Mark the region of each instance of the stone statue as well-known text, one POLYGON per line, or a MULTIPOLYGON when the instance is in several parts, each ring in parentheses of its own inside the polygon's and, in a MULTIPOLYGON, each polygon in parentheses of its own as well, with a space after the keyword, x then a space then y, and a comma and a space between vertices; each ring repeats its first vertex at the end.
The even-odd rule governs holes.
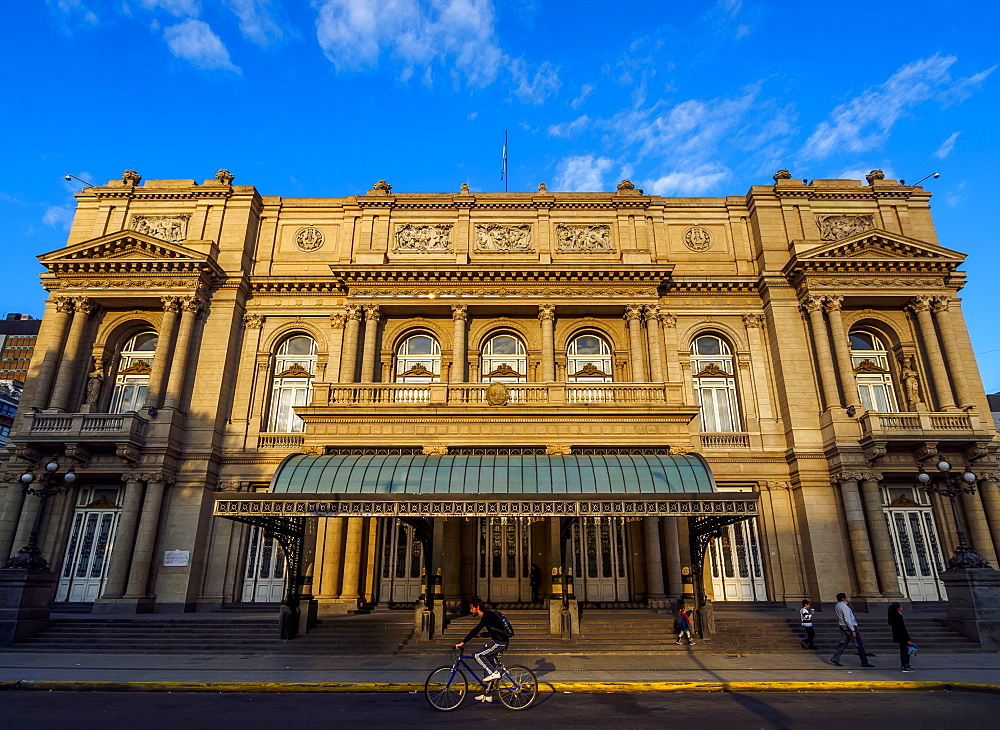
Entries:
POLYGON ((543 182, 538 184, 538 192, 541 193, 546 193, 547 191, 547 187, 546 183, 543 182))
POLYGON ((123 182, 127 185, 136 186, 140 184, 142 177, 135 170, 125 170, 122 176, 123 182))
POLYGON ((464 194, 466 194, 470 193, 470 188, 468 183, 467 182, 463 182, 460 187, 460 192, 464 194))
POLYGON ((872 185, 875 180, 885 180, 885 175, 882 169, 873 169, 867 176, 866 174, 866 179, 869 185, 872 185))
POLYGON ((623 179, 617 186, 618 191, 628 191, 635 190, 634 184, 628 179, 623 179))
POLYGON ((231 185, 234 179, 234 175, 229 171, 225 169, 221 169, 216 173, 215 177, 219 182, 225 185, 231 185))
POLYGON ((903 386, 904 396, 908 410, 911 412, 921 410, 922 403, 920 399, 919 387, 919 383, 916 371, 912 368, 912 356, 904 356, 901 360, 901 369, 900 374, 903 386))
POLYGON ((783 168, 779 170, 772 176, 775 181, 782 179, 791 179, 791 172, 787 169, 783 168))
POLYGON ((86 387, 85 401, 86 405, 92 406, 96 405, 105 376, 102 357, 94 357, 94 370, 89 374, 86 387))

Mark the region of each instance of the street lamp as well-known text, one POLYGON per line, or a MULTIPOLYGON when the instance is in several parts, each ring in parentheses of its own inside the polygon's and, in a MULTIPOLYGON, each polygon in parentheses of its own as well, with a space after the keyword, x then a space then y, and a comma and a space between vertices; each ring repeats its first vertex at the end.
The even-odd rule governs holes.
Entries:
POLYGON ((955 553, 948 562, 948 569, 990 568, 988 561, 978 555, 967 542, 955 498, 962 494, 975 494, 976 488, 977 476, 967 467, 961 475, 951 473, 951 464, 941 457, 937 465, 939 472, 937 484, 932 475, 924 471, 922 467, 917 477, 923 489, 929 493, 943 495, 950 499, 958 543, 955 553))
POLYGON ((59 468, 58 462, 53 458, 45 466, 40 481, 40 486, 31 487, 37 476, 30 470, 21 475, 20 479, 22 492, 26 495, 31 494, 39 497, 40 501, 27 544, 14 556, 8 560, 5 567, 10 568, 18 568, 41 571, 49 568, 48 564, 42 555, 37 543, 45 502, 49 498, 69 491, 77 478, 72 466, 60 479, 55 475, 59 468))

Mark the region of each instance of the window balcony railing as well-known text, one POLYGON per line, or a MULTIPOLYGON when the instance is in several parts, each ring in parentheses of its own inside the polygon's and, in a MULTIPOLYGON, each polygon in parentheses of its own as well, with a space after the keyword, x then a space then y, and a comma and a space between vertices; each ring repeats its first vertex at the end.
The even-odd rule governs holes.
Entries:
POLYGON ((115 414, 91 414, 87 413, 53 414, 32 414, 28 432, 31 437, 47 437, 71 440, 77 437, 80 441, 95 440, 143 440, 149 421, 135 413, 115 414))
POLYGON ((945 438, 966 438, 978 436, 990 436, 990 425, 983 421, 978 412, 928 412, 886 413, 867 411, 858 418, 863 438, 887 439, 912 438, 924 439, 945 438))
POLYGON ((724 433, 700 433, 700 440, 702 449, 744 449, 749 448, 750 444, 749 434, 742 432, 728 432, 724 433))
POLYGON ((304 442, 304 436, 300 434, 276 433, 263 433, 258 435, 257 448, 262 449, 294 450, 298 450, 304 442))
MULTIPOLYGON (((383 384, 317 385, 312 406, 337 405, 365 405, 386 404, 406 406, 415 405, 488 405, 486 393, 492 383, 458 383, 396 384, 383 384)), ((581 406, 615 406, 635 404, 664 405, 668 402, 666 385, 660 384, 620 384, 608 383, 588 384, 544 383, 504 383, 509 392, 509 404, 531 404, 542 405, 569 404, 581 406)))

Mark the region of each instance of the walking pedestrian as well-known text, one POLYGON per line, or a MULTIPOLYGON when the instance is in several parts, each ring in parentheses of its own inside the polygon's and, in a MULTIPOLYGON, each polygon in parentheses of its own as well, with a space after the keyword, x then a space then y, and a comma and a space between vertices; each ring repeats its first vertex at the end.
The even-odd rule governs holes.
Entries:
POLYGON ((532 603, 538 603, 539 599, 539 589, 541 584, 542 578, 541 570, 537 564, 532 563, 529 574, 529 582, 532 598, 532 603))
POLYGON ((838 626, 842 637, 830 662, 837 666, 842 666, 840 658, 849 643, 854 642, 857 648, 862 667, 871 668, 875 666, 869 662, 855 616, 844 593, 838 593, 837 598, 838 602, 835 609, 838 621, 838 626))
POLYGON ((805 649, 810 650, 817 650, 814 642, 815 636, 815 632, 813 626, 813 616, 815 609, 811 608, 811 603, 809 599, 803 599, 800 611, 800 620, 801 626, 806 630, 806 638, 801 642, 801 646, 805 649))
POLYGON ((891 628, 892 634, 892 641, 898 644, 900 655, 901 671, 907 672, 912 671, 910 664, 910 657, 916 650, 914 645, 910 638, 903 619, 901 606, 897 601, 890 604, 888 611, 888 622, 891 628))
POLYGON ((691 623, 690 618, 692 614, 692 610, 684 611, 681 607, 677 612, 675 620, 675 629, 678 633, 678 637, 675 643, 679 645, 683 643, 682 639, 686 638, 688 645, 695 645, 691 635, 691 623))

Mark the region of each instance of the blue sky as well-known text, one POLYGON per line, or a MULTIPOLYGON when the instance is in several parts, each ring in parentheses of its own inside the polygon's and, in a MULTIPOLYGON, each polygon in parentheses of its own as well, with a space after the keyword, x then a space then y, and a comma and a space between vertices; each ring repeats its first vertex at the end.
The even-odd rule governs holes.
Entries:
POLYGON ((768 184, 779 166, 802 178, 857 177, 874 168, 911 182, 937 170, 942 178, 927 181, 942 245, 969 253, 964 305, 988 392, 1000 390, 1000 327, 995 327, 995 277, 998 267, 992 187, 998 177, 998 3, 915 0, 911 2, 608 2, 522 0, 37 0, 9 3, 0 32, 0 58, 4 63, 0 132, 9 142, 0 190, 0 227, 9 278, 0 309, 40 315, 45 294, 38 285, 35 255, 63 246, 77 186, 62 180, 67 172, 100 184, 132 168, 147 178, 210 178, 222 166, 266 195, 322 197, 359 194, 383 177, 398 191, 451 191, 467 181, 474 191, 503 190, 499 175, 503 129, 510 129, 510 189, 533 190, 544 180, 551 190, 611 190, 623 176, 658 195, 742 195, 751 184, 768 184))

